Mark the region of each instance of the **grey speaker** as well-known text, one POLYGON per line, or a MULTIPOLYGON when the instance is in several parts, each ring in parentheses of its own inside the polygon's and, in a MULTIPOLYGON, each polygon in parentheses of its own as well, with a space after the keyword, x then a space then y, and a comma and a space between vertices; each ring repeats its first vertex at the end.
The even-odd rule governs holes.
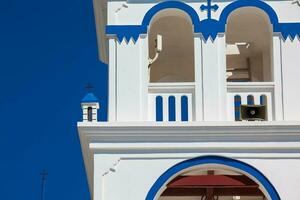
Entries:
POLYGON ((266 113, 266 106, 264 105, 241 105, 240 110, 240 114, 241 120, 254 121, 265 121, 267 120, 266 113))

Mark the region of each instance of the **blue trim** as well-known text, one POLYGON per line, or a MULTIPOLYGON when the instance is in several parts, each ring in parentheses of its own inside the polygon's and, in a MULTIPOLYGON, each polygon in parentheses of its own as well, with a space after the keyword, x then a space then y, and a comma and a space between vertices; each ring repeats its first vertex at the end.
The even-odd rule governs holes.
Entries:
POLYGON ((235 95, 234 98, 234 107, 235 113, 234 111, 235 117, 235 121, 240 121, 241 119, 240 106, 241 108, 241 96, 239 95, 235 95))
MULTIPOLYGON (((278 23, 278 17, 276 13, 271 6, 264 2, 260 0, 239 0, 230 4, 224 8, 220 16, 219 22, 222 24, 227 24, 227 21, 230 14, 237 9, 245 7, 255 7, 260 9, 264 11, 269 17, 271 23, 276 26, 278 23)), ((224 29, 223 31, 225 31, 225 27, 224 25, 224 29)))
POLYGON ((255 168, 243 162, 229 158, 217 156, 202 156, 204 157, 199 157, 181 162, 168 169, 167 171, 160 176, 151 188, 146 197, 146 200, 154 200, 156 196, 160 189, 164 186, 170 181, 171 177, 177 174, 183 170, 191 167, 204 165, 205 164, 217 164, 230 167, 241 170, 255 178, 264 188, 268 194, 271 198, 271 200, 281 200, 278 193, 274 187, 266 177, 259 171, 255 168))
POLYGON ((178 9, 185 12, 185 13, 189 15, 194 26, 194 32, 199 32, 198 28, 200 27, 200 22, 199 17, 195 10, 193 8, 186 4, 182 2, 178 1, 166 1, 158 4, 157 4, 153 7, 146 13, 142 22, 142 26, 144 31, 146 31, 143 33, 147 33, 147 29, 153 17, 159 12, 165 9, 170 9, 170 8, 174 9, 178 9))
POLYGON ((252 95, 248 95, 247 98, 247 105, 254 105, 254 96, 252 95))
POLYGON ((90 93, 86 94, 84 98, 83 98, 81 102, 84 103, 97 103, 98 101, 98 100, 93 93, 90 93))
POLYGON ((119 41, 121 41, 125 38, 128 42, 129 41, 131 37, 134 41, 138 41, 137 40, 140 34, 144 32, 142 28, 142 26, 138 25, 109 25, 111 26, 106 26, 106 34, 109 35, 116 35, 119 41))
MULTIPOLYGON (((297 35, 300 36, 300 23, 279 23, 277 14, 270 5, 260 0, 238 0, 231 3, 224 8, 220 16, 219 20, 210 19, 210 18, 200 21, 199 17, 197 13, 193 8, 186 4, 182 2, 178 1, 167 1, 159 3, 152 7, 145 15, 141 24, 142 25, 106 25, 106 35, 116 35, 119 41, 121 41, 125 38, 128 42, 131 38, 135 41, 137 40, 140 34, 147 34, 149 25, 153 17, 159 12, 163 10, 172 8, 181 10, 188 14, 193 24, 195 33, 201 33, 206 41, 210 37, 214 40, 218 33, 224 33, 227 21, 230 14, 234 11, 240 8, 247 7, 254 7, 260 9, 265 12, 268 16, 273 27, 273 32, 281 33, 283 38, 286 39, 289 37, 293 40, 297 35)), ((201 6, 204 8, 205 4, 201 6)))
POLYGON ((188 118, 188 113, 189 115, 188 110, 188 97, 184 95, 184 96, 181 97, 181 121, 186 121, 190 120, 188 118))
POLYGON ((223 33, 223 32, 225 25, 222 25, 219 21, 212 19, 205 19, 207 20, 202 20, 200 26, 200 32, 205 40, 209 40, 208 39, 210 36, 212 40, 215 40, 216 36, 217 38, 218 33, 223 33))
POLYGON ((189 15, 194 26, 194 32, 196 33, 200 31, 200 21, 199 17, 197 13, 193 8, 186 4, 182 2, 178 1, 166 1, 157 4, 150 9, 145 15, 144 17, 141 25, 107 25, 106 28, 106 34, 109 35, 116 35, 119 41, 121 41, 125 38, 128 42, 131 37, 135 42, 137 40, 140 34, 147 34, 148 30, 148 27, 153 17, 159 12, 166 9, 178 9, 185 12, 185 13, 189 15))
POLYGON ((168 120, 171 121, 176 121, 176 112, 175 97, 173 96, 169 96, 168 101, 168 120))
POLYGON ((157 96, 156 99, 156 121, 163 121, 163 98, 161 96, 157 96))
POLYGON ((280 32, 282 36, 285 40, 289 37, 293 40, 294 40, 296 36, 300 37, 300 23, 279 23, 277 28, 277 32, 280 32))

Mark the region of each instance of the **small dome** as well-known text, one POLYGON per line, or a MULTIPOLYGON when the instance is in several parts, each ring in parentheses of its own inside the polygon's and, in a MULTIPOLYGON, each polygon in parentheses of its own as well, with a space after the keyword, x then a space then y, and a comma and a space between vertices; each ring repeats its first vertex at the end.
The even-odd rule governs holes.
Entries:
POLYGON ((86 96, 82 99, 82 103, 97 103, 98 101, 98 100, 93 93, 90 93, 86 94, 86 96))

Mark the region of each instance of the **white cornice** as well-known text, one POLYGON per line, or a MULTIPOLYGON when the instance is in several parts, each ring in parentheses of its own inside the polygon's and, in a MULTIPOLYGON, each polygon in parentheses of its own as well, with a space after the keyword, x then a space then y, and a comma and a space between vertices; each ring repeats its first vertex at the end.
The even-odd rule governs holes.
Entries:
POLYGON ((107 64, 108 62, 107 42, 106 38, 105 29, 107 22, 107 1, 105 0, 93 0, 94 13, 95 19, 96 32, 97 36, 97 40, 99 52, 99 57, 101 61, 107 64))
POLYGON ((78 122, 78 128, 84 160, 87 171, 90 190, 93 193, 93 176, 94 154, 101 153, 120 153, 129 158, 134 155, 134 159, 140 158, 144 159, 157 157, 158 158, 169 157, 176 153, 189 153, 175 156, 199 156, 199 154, 211 154, 218 155, 229 154, 233 157, 243 155, 243 157, 282 158, 300 158, 300 122, 173 122, 175 123, 166 122, 78 122))
POLYGON ((268 142, 273 141, 300 141, 300 122, 219 122, 189 122, 167 123, 145 122, 117 122, 113 123, 109 122, 105 122, 89 123, 79 122, 78 127, 81 137, 89 137, 90 139, 95 141, 100 140, 104 142, 107 141, 130 142, 151 142, 160 141, 160 142, 195 141, 264 141, 268 142))

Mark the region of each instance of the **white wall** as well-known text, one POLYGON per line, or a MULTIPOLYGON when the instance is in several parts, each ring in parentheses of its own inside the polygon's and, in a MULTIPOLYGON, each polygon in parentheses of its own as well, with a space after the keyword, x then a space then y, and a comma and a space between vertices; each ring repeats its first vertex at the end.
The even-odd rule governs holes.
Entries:
POLYGON ((283 86, 283 98, 284 120, 300 120, 300 88, 299 90, 300 82, 300 43, 299 39, 296 39, 292 42, 289 38, 284 42, 282 42, 282 70, 283 78, 282 82, 283 86))
MULTIPOLYGON (((122 199, 139 200, 144 200, 151 187, 154 183, 167 169, 180 162, 187 159, 199 156, 216 154, 216 153, 159 153, 137 154, 117 154, 97 154, 95 158, 95 166, 107 166, 103 168, 94 168, 103 170, 104 174, 95 178, 95 183, 98 182, 95 186, 94 190, 101 195, 93 200, 118 200, 122 199), (106 167, 107 173, 105 172, 104 168, 106 167)), ((288 154, 263 154, 263 153, 259 156, 256 154, 224 153, 217 153, 219 155, 231 157, 247 163, 261 171, 269 180, 274 186, 279 193, 281 199, 288 200, 295 200, 300 198, 300 181, 299 183, 300 175, 300 162, 299 158, 288 158, 288 154), (271 158, 274 156, 279 156, 277 157, 271 158), (266 159, 269 155, 270 158, 266 159), (287 158, 282 158, 286 156, 287 158)))
POLYGON ((147 114, 146 98, 145 89, 148 85, 144 82, 147 78, 145 74, 147 73, 147 61, 145 57, 144 39, 140 39, 135 43, 131 40, 128 42, 124 40, 120 43, 117 43, 116 58, 116 109, 117 121, 138 121, 143 119, 147 114))
POLYGON ((202 41, 202 56, 203 78, 203 103, 204 121, 216 121, 225 120, 226 106, 226 69, 225 46, 225 35, 219 35, 213 43, 210 39, 206 41, 202 41))

